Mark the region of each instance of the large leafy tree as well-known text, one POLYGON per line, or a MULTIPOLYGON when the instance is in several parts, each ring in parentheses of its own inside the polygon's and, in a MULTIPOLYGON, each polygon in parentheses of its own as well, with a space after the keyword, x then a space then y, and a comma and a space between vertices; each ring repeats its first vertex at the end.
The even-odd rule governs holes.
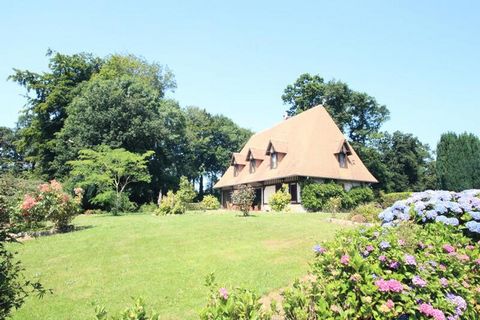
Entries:
POLYGON ((106 145, 102 145, 94 149, 88 149, 80 150, 78 160, 70 161, 68 163, 72 168, 72 175, 78 182, 79 186, 87 188, 95 187, 97 191, 96 196, 91 199, 94 204, 110 205, 114 212, 118 212, 121 207, 121 202, 128 187, 132 184, 142 182, 146 183, 150 182, 151 177, 148 171, 148 162, 154 151, 148 151, 143 154, 137 154, 127 151, 122 148, 113 149, 106 145))
POLYGON ((480 140, 476 135, 465 133, 458 135, 454 133, 446 133, 442 135, 437 147, 437 156, 436 167, 439 185, 442 189, 458 191, 475 188, 480 188, 480 140))
POLYGON ((66 107, 77 94, 79 85, 87 81, 100 70, 103 60, 90 54, 83 53, 70 55, 61 54, 50 50, 46 53, 50 60, 48 65, 49 71, 41 73, 16 69, 9 79, 18 83, 27 90, 27 103, 19 119, 19 131, 18 150, 25 155, 27 160, 41 173, 51 177, 56 175, 50 166, 56 155, 55 148, 55 136, 61 129, 67 116, 66 107))
POLYGON ((359 144, 354 145, 362 160, 379 182, 372 187, 378 190, 382 190, 386 192, 417 191, 436 187, 436 182, 434 168, 434 163, 432 159, 430 150, 428 145, 424 144, 416 137, 412 135, 397 131, 392 134, 383 132, 382 137, 372 140, 370 144, 366 146, 359 144))
POLYGON ((204 193, 204 178, 207 177, 211 188, 213 183, 217 178, 228 167, 232 152, 241 149, 251 135, 251 131, 240 127, 227 117, 220 115, 212 115, 205 110, 197 107, 189 107, 185 110, 186 120, 186 134, 188 142, 188 153, 187 157, 189 165, 188 176, 192 179, 198 181, 200 198, 204 193))
POLYGON ((389 117, 389 112, 386 106, 380 104, 372 97, 365 93, 357 92, 349 88, 347 84, 340 81, 331 80, 327 82, 319 75, 311 75, 307 73, 302 75, 292 84, 287 86, 282 97, 283 102, 290 106, 286 113, 290 115, 296 115, 317 105, 323 104, 342 131, 349 136, 350 141, 364 144, 378 133, 381 126, 389 117))
POLYGON ((10 171, 17 172, 23 169, 23 157, 19 153, 16 147, 17 135, 14 129, 4 127, 0 127, 0 172, 5 171, 10 171))

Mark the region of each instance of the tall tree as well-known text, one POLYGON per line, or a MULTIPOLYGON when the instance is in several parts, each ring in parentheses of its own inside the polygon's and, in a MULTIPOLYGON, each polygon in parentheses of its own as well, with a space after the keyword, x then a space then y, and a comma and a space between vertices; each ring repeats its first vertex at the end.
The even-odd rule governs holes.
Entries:
POLYGON ((369 146, 358 144, 354 144, 354 146, 366 166, 380 182, 372 187, 387 192, 414 191, 418 191, 426 189, 436 188, 436 182, 434 178, 431 178, 433 166, 433 162, 430 151, 429 146, 423 143, 416 137, 412 135, 397 131, 392 134, 387 133, 383 133, 382 137, 372 140, 369 146))
POLYGON ((381 105, 372 97, 364 93, 354 91, 348 87, 348 85, 340 81, 331 80, 327 82, 318 75, 311 75, 307 73, 302 75, 292 84, 287 86, 282 97, 283 102, 291 107, 286 112, 290 115, 295 115, 315 106, 321 104, 323 104, 342 131, 349 136, 350 141, 364 144, 378 133, 381 126, 389 117, 389 111, 385 105, 381 105))
POLYGON ((480 188, 480 140, 476 135, 465 133, 458 135, 454 133, 446 133, 442 135, 437 147, 437 156, 436 167, 439 185, 442 189, 458 191, 475 188, 480 188))
POLYGON ((16 133, 13 129, 5 127, 0 127, 0 172, 5 171, 12 171, 16 172, 22 170, 24 166, 23 158, 17 150, 16 145, 17 137, 16 133))
POLYGON ((49 58, 49 72, 38 73, 27 70, 14 69, 14 73, 9 78, 27 89, 27 103, 22 112, 19 122, 20 129, 19 133, 18 150, 25 155, 27 160, 41 173, 51 177, 54 175, 50 165, 55 157, 55 134, 60 131, 66 118, 66 107, 77 94, 79 85, 91 78, 93 74, 98 72, 104 60, 89 54, 83 53, 71 55, 61 54, 50 50, 46 53, 49 58))

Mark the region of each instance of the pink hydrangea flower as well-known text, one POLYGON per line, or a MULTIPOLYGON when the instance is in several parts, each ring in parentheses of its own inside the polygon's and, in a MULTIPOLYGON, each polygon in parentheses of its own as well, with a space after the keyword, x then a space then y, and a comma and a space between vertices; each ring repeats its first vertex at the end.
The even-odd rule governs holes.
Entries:
POLYGON ((475 260, 475 261, 477 265, 480 265, 480 258, 478 259, 475 260))
POLYGON ((414 276, 412 279, 412 283, 417 286, 420 287, 424 287, 428 284, 427 283, 425 280, 418 276, 414 276))
POLYGON ((457 257, 457 259, 463 262, 466 262, 470 260, 470 257, 468 255, 464 254, 458 254, 457 257))
POLYGON ((403 291, 403 284, 400 282, 396 280, 392 279, 388 280, 380 279, 374 282, 380 292, 399 292, 403 291))
POLYGON ((367 251, 370 252, 374 251, 374 247, 372 245, 368 245, 366 248, 367 251))
POLYGON ((436 320, 446 320, 446 318, 444 314, 441 310, 437 309, 436 309, 431 305, 426 303, 422 303, 421 305, 420 303, 419 309, 420 313, 421 313, 427 316, 432 317, 436 320))
POLYGON ((405 260, 405 264, 407 265, 416 266, 416 260, 414 256, 410 255, 405 255, 404 260, 405 260))
POLYGON ((350 263, 350 259, 349 255, 343 255, 340 260, 340 262, 344 265, 348 265, 350 263))
POLYGON ((379 259, 381 262, 385 262, 387 259, 387 257, 385 255, 381 255, 380 257, 379 255, 379 259))
POLYGON ((403 239, 399 239, 398 242, 399 245, 401 246, 405 245, 405 241, 403 239))
POLYGON ((390 299, 388 299, 385 305, 388 307, 386 308, 393 309, 394 307, 394 302, 390 299))
POLYGON ((219 295, 225 300, 227 300, 229 295, 228 292, 229 291, 225 288, 220 288, 219 291, 219 295))
POLYGON ((453 247, 453 246, 449 244, 444 244, 446 245, 442 245, 444 246, 442 247, 444 251, 450 254, 451 253, 455 252, 455 247, 453 247))
POLYGON ((31 196, 27 194, 28 195, 25 195, 23 203, 22 202, 21 209, 24 211, 28 211, 36 205, 36 199, 31 196))
POLYGON ((443 277, 441 279, 440 277, 440 282, 443 287, 447 287, 449 283, 447 279, 443 277))
POLYGON ((473 250, 476 248, 472 245, 467 245, 466 248, 468 250, 473 250))

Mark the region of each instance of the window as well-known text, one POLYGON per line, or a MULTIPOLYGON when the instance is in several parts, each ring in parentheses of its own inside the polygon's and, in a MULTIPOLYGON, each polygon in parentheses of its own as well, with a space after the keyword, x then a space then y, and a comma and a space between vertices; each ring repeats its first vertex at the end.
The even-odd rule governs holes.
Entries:
POLYGON ((347 166, 347 161, 345 153, 342 152, 338 154, 338 158, 339 164, 341 168, 346 168, 347 166))
POLYGON ((234 177, 237 177, 239 173, 239 170, 238 165, 235 164, 234 167, 234 177))
POLYGON ((298 201, 297 188, 297 184, 295 183, 291 183, 293 184, 289 184, 289 192, 291 196, 291 202, 293 203, 297 203, 298 201))
POLYGON ((277 154, 278 153, 274 152, 272 153, 271 153, 270 157, 271 165, 271 169, 273 169, 277 168, 278 163, 278 159, 277 154))
POLYGON ((249 171, 250 173, 254 173, 256 169, 256 160, 254 159, 250 159, 249 163, 250 163, 249 167, 249 171))

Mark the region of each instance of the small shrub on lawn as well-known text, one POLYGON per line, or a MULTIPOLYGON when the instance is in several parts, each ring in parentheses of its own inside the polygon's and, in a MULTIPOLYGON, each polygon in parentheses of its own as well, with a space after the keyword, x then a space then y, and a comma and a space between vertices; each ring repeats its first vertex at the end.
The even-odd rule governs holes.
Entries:
POLYGON ((172 192, 174 191, 168 191, 167 195, 163 197, 161 202, 158 208, 155 212, 156 215, 161 215, 180 214, 184 214, 186 210, 186 205, 185 205, 178 200, 177 196, 172 192))
POLYGON ((154 213, 157 209, 158 208, 156 204, 154 203, 145 203, 139 207, 138 212, 144 214, 150 214, 154 213))
POLYGON ((460 192, 438 191, 429 191, 414 193, 408 199, 395 202, 392 206, 379 214, 379 217, 385 226, 395 225, 402 221, 413 221, 419 224, 425 224, 437 222, 453 226, 475 239, 480 239, 480 190, 468 190, 460 192))
POLYGON ((287 319, 473 319, 477 319, 480 311, 480 244, 471 240, 453 227, 437 223, 420 226, 410 222, 395 228, 376 227, 351 231, 339 236, 336 240, 314 248, 316 256, 312 265, 311 276, 307 282, 297 282, 284 293, 283 307, 287 319))
POLYGON ((291 196, 288 190, 288 185, 284 184, 279 190, 269 197, 269 204, 272 209, 277 212, 280 212, 286 210, 289 205, 291 201, 291 196))
POLYGON ((80 212, 80 205, 83 195, 83 189, 79 188, 75 189, 75 197, 73 197, 63 191, 62 185, 57 180, 53 180, 49 183, 45 183, 39 186, 37 191, 32 194, 26 194, 23 201, 18 208, 18 212, 17 219, 27 227, 31 227, 45 220, 52 222, 57 230, 62 231, 66 231, 74 216, 80 212))
POLYGON ((305 185, 302 189, 302 202, 304 207, 309 211, 318 211, 325 210, 325 205, 327 201, 331 198, 338 197, 343 198, 345 193, 342 186, 338 184, 334 183, 330 183, 322 184, 313 183, 305 185))
POLYGON ((358 206, 350 213, 349 218, 351 220, 356 222, 360 222, 360 218, 358 216, 364 217, 362 218, 363 222, 371 222, 371 223, 380 221, 378 217, 379 214, 382 210, 379 204, 373 202, 365 204, 362 204, 358 206))
POLYGON ((201 203, 206 210, 215 210, 220 208, 220 203, 216 196, 210 195, 205 195, 201 203))
POLYGON ((109 317, 108 313, 105 308, 106 307, 100 306, 95 307, 95 314, 96 312, 95 319, 98 320, 156 320, 160 319, 159 315, 154 312, 155 311, 149 312, 146 309, 146 305, 142 299, 136 299, 134 304, 130 307, 127 308, 117 316, 113 316, 109 317))
POLYGON ((220 288, 215 282, 215 278, 212 273, 211 275, 207 277, 206 284, 210 289, 209 298, 206 306, 200 311, 200 320, 214 320, 218 319, 245 320, 249 319, 264 320, 271 319, 270 314, 262 310, 262 306, 259 301, 259 297, 255 292, 241 288, 236 288, 233 290, 229 290, 226 288, 220 288))
POLYGON ((239 188, 232 193, 232 203, 236 206, 237 206, 239 210, 241 210, 244 216, 248 216, 251 208, 252 207, 255 196, 255 194, 254 190, 251 186, 245 185, 241 185, 239 188))
POLYGON ((388 193, 386 194, 381 192, 380 195, 380 203, 382 206, 382 208, 387 208, 391 206, 397 201, 401 200, 405 200, 411 196, 413 192, 404 192, 388 193))

